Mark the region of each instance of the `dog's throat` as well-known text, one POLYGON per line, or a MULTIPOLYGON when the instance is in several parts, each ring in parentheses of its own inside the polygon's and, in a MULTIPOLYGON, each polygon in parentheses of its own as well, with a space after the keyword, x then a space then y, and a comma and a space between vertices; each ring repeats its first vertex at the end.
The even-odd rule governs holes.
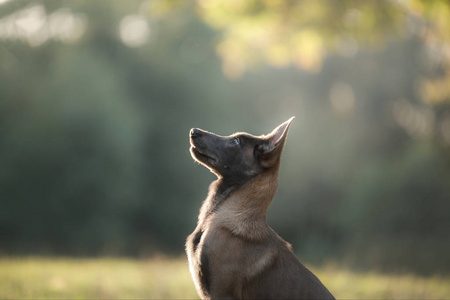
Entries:
POLYGON ((226 197, 227 199, 229 195, 239 187, 233 186, 228 187, 224 186, 219 186, 219 188, 213 199, 213 205, 216 205, 222 202, 226 197))
POLYGON ((213 182, 210 186, 210 190, 209 195, 206 201, 207 201, 205 209, 203 212, 205 217, 209 216, 212 213, 217 210, 220 205, 229 197, 231 193, 240 188, 245 183, 239 184, 233 184, 221 178, 213 182))
POLYGON ((247 176, 244 178, 240 178, 240 180, 230 180, 222 177, 212 182, 209 188, 208 196, 202 206, 201 211, 199 217, 199 221, 204 220, 213 213, 220 207, 222 203, 226 202, 227 198, 233 193, 254 179, 258 175, 253 175, 251 176, 247 176))
POLYGON ((212 202, 213 206, 215 206, 222 202, 225 199, 234 191, 240 187, 240 186, 237 185, 227 184, 226 181, 221 180, 218 184, 216 192, 213 197, 212 202))

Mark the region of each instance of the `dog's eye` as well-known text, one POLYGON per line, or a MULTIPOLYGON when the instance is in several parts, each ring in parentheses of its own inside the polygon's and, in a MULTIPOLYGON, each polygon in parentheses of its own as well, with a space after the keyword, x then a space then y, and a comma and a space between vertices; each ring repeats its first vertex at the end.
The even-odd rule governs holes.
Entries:
POLYGON ((239 138, 235 137, 232 142, 234 143, 232 144, 239 145, 240 143, 240 142, 239 138))

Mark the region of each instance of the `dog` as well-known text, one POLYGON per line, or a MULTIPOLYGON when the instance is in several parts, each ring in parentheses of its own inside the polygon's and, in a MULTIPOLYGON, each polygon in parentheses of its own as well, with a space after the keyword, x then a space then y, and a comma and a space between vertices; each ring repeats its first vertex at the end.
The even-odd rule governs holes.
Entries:
POLYGON ((294 117, 277 127, 268 135, 256 136, 242 132, 227 136, 221 136, 196 128, 190 129, 190 153, 194 160, 206 167, 218 177, 211 183, 208 194, 201 207, 197 226, 186 242, 186 251, 188 258, 190 271, 199 296, 204 299, 335 299, 332 295, 316 276, 299 261, 293 253, 291 246, 273 231, 266 223, 266 212, 277 190, 281 155, 290 125, 294 117))

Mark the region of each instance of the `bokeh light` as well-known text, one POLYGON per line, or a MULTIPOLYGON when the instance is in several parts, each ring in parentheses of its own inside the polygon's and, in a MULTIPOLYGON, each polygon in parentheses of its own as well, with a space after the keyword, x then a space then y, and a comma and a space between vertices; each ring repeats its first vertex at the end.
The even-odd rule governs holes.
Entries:
POLYGON ((144 45, 148 40, 151 31, 147 21, 145 17, 137 15, 129 15, 122 20, 120 24, 120 36, 124 44, 130 47, 138 47, 144 45))

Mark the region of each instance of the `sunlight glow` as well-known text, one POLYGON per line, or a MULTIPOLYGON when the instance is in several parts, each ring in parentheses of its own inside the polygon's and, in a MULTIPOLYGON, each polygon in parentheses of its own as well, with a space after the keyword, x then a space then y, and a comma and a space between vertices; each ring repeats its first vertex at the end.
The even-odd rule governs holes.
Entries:
MULTIPOLYGON (((424 106, 420 107, 411 105, 410 103, 402 99, 395 102, 393 106, 393 116, 396 122, 408 132, 412 137, 419 138, 427 138, 432 136, 434 131, 435 121, 435 116, 433 111, 429 108, 424 106)), ((442 127, 444 133, 444 127, 442 127)))
POLYGON ((49 19, 50 31, 53 37, 57 38, 63 42, 67 43, 71 43, 75 41, 81 37, 86 29, 87 21, 84 16, 76 16, 68 9, 60 9, 52 14, 49 19))
POLYGON ((122 42, 126 45, 130 47, 138 47, 143 45, 147 42, 151 32, 150 28, 148 24, 147 19, 142 16, 138 15, 129 15, 122 20, 120 24, 120 35, 122 42))
POLYGON ((293 41, 294 45, 294 64, 298 67, 305 70, 315 72, 319 72, 322 66, 322 62, 324 51, 323 43, 322 39, 319 34, 314 31, 310 30, 301 30, 295 37, 293 41))
POLYGON ((87 27, 87 20, 85 16, 81 14, 73 14, 70 9, 60 9, 48 15, 43 5, 31 5, 27 7, 1 19, 0 20, 0 39, 7 40, 22 40, 28 42, 29 45, 35 47, 40 45, 51 39, 58 40, 65 43, 73 43, 82 36, 87 27))
POLYGON ((10 1, 13 1, 11 0, 0 0, 0 5, 1 5, 10 1))

